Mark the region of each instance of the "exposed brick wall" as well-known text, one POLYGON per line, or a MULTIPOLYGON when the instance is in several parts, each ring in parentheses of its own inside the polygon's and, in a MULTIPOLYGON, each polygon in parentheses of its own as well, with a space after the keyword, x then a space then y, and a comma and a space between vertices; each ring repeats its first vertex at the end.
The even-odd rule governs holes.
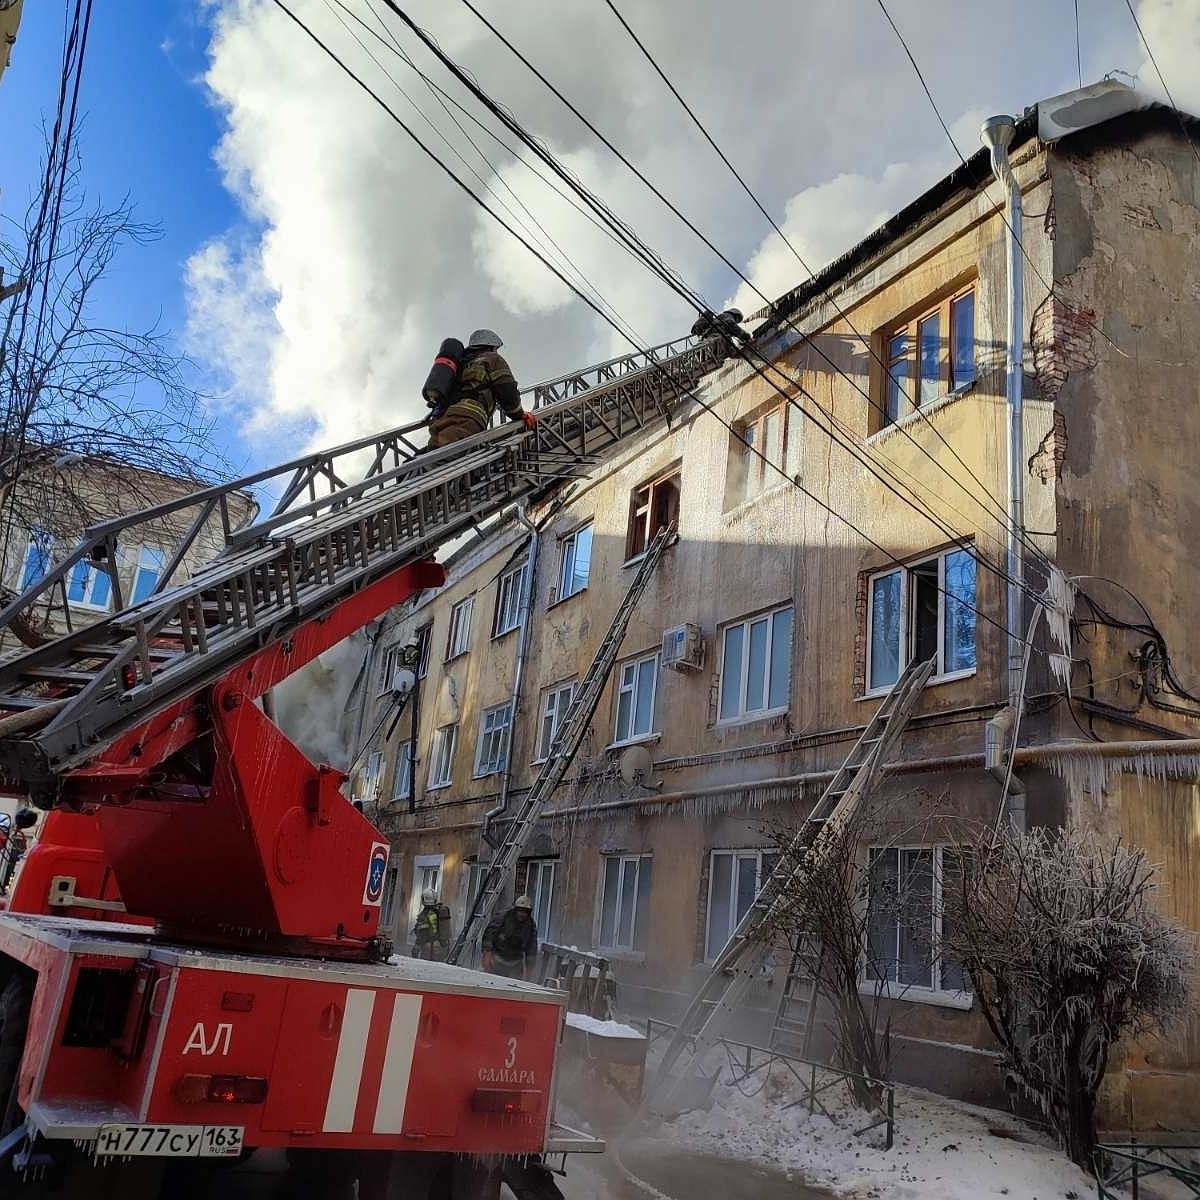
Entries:
POLYGON ((1044 484, 1059 477, 1067 448, 1067 428, 1065 418, 1060 411, 1054 410, 1052 427, 1043 438, 1037 450, 1028 460, 1029 474, 1037 476, 1044 484))
POLYGON ((1056 296, 1049 296, 1038 308, 1032 321, 1032 342, 1034 371, 1042 396, 1055 401, 1071 371, 1090 369, 1097 363, 1095 317, 1094 310, 1074 306, 1056 296))
POLYGON ((869 576, 867 572, 860 572, 858 576, 855 603, 854 693, 855 697, 863 695, 866 689, 867 649, 867 630, 868 586, 869 576))

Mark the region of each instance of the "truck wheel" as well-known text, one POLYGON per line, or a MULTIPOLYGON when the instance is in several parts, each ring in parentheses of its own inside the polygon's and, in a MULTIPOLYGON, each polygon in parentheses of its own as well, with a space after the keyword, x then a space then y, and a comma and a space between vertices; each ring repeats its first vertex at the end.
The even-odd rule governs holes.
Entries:
POLYGON ((332 1150, 290 1149, 286 1152, 288 1165, 275 1190, 275 1200, 354 1200, 356 1175, 354 1155, 350 1152, 332 1150))
POLYGON ((0 1136, 6 1135, 24 1119, 17 1100, 20 1066, 23 1055, 36 977, 23 967, 14 965, 0 993, 0 1136))

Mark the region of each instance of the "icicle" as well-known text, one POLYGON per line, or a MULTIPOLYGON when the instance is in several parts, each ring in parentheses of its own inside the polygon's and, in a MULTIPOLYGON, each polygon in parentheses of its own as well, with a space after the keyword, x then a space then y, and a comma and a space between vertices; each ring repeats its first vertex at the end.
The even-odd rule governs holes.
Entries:
POLYGON ((1047 629, 1052 643, 1060 651, 1049 655, 1051 669, 1059 682, 1065 684, 1069 681, 1071 657, 1071 623, 1075 602, 1075 587, 1059 567, 1051 564, 1045 596, 1047 629))
POLYGON ((1030 760, 1044 766, 1065 782, 1068 792, 1074 795, 1091 794, 1098 805, 1112 776, 1119 773, 1132 775, 1138 779, 1140 787, 1143 780, 1195 780, 1200 778, 1200 754, 1178 754, 1167 751, 1142 751, 1123 756, 1103 756, 1097 753, 1060 754, 1052 753, 1040 755, 1035 747, 1029 750, 1030 760))

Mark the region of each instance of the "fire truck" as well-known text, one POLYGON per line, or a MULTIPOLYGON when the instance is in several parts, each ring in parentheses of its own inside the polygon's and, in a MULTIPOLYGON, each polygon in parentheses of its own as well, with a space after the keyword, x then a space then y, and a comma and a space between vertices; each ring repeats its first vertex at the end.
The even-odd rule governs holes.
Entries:
POLYGON ((495 1198, 504 1178, 520 1197, 558 1196, 548 1165, 601 1144, 554 1122, 555 1065, 566 1000, 561 990, 395 955, 379 927, 390 842, 342 792, 343 773, 310 761, 270 718, 270 691, 319 654, 445 577, 434 552, 511 505, 546 493, 632 433, 664 419, 730 351, 719 337, 670 343, 538 385, 524 399, 540 418, 534 430, 510 424, 418 457, 416 422, 93 526, 70 553, 0 611, 0 628, 51 611, 63 630, 0 660, 0 773, 5 789, 49 813, 0 916, 0 1195, 185 1196, 198 1179, 261 1148, 285 1149, 296 1196, 340 1196, 356 1180, 359 1197, 495 1198), (163 541, 174 530, 157 586, 136 603, 122 595, 122 548, 163 541), (74 625, 67 583, 80 570, 108 575, 112 610, 88 625, 74 625), (239 529, 232 496, 255 489, 275 500, 239 529), (183 566, 215 527, 223 549, 189 576, 183 566))

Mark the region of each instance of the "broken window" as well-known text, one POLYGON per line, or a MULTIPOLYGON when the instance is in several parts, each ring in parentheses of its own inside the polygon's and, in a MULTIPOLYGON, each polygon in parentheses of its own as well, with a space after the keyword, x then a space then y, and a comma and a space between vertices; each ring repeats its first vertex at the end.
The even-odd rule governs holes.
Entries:
POLYGON ((926 406, 973 383, 975 379, 975 294, 973 285, 957 290, 925 306, 913 317, 884 330, 879 336, 883 376, 878 398, 873 401, 869 429, 875 431, 899 421, 919 407, 926 406))
POLYGON ((719 721, 729 721, 786 711, 789 703, 793 608, 788 606, 726 627, 722 635, 722 658, 720 682, 719 721))
POLYGON ((609 855, 604 857, 601 901, 599 946, 608 949, 640 950, 643 946, 653 861, 649 855, 609 855))
POLYGON ((724 507, 727 511, 759 495, 771 487, 784 481, 783 472, 786 466, 787 403, 779 403, 735 425, 731 435, 724 507))
POLYGON ((627 530, 626 561, 632 560, 643 554, 658 532, 677 520, 679 511, 680 475, 678 469, 636 489, 631 496, 629 525, 627 530))
POLYGON ((976 668, 976 562, 973 550, 953 550, 922 561, 875 575, 869 580, 867 692, 884 690, 892 686, 909 662, 935 658, 934 679, 969 673, 976 668))
POLYGON ((970 989, 962 964, 941 956, 940 947, 945 930, 943 896, 946 890, 957 886, 969 864, 969 850, 947 846, 871 848, 870 854, 868 926, 864 976, 871 983, 936 992, 962 993, 970 989))
POLYGON ((753 849, 749 850, 716 850, 711 853, 707 913, 705 952, 706 961, 712 961, 719 955, 746 914, 777 863, 779 856, 777 851, 753 849))

